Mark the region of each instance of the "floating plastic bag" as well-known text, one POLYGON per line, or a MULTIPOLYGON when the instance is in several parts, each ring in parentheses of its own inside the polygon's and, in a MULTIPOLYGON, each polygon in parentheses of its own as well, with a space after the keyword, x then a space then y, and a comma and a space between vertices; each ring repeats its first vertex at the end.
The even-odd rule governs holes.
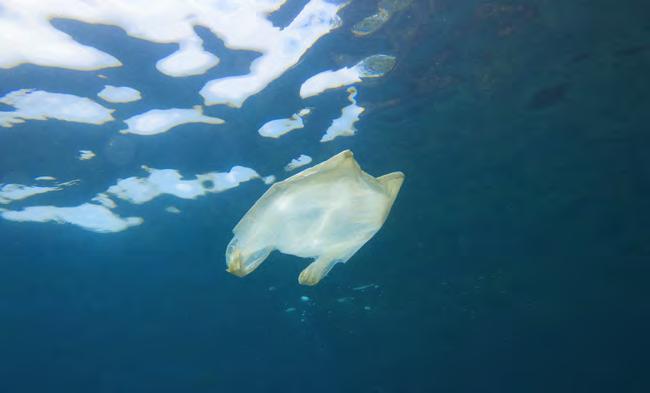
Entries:
POLYGON ((305 285, 316 285, 338 263, 346 262, 381 228, 387 217, 404 179, 404 173, 395 172, 376 178, 362 171, 351 151, 346 150, 321 163, 273 185, 244 216, 233 230, 234 236, 226 250, 227 271, 241 277, 252 272, 276 249, 283 253, 305 258, 314 258, 313 262, 299 274, 299 283, 305 285))

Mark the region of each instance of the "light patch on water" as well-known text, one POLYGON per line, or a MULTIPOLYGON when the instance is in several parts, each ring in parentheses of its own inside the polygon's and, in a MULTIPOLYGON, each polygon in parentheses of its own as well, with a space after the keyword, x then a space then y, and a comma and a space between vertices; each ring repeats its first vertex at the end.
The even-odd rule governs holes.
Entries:
POLYGON ((180 214, 181 212, 181 210, 174 206, 169 206, 165 208, 165 211, 174 214, 180 214))
POLYGON ((301 154, 298 158, 294 159, 292 159, 290 163, 285 166, 284 170, 287 171, 291 171, 303 166, 307 165, 312 162, 312 158, 310 156, 303 154, 301 154))
POLYGON ((27 120, 41 120, 54 119, 66 121, 100 125, 113 120, 112 114, 114 110, 106 108, 88 98, 68 94, 54 93, 39 90, 27 89, 21 89, 9 93, 0 99, 0 103, 12 106, 17 110, 10 112, 0 112, 0 127, 11 127, 15 124, 23 123, 27 120))
POLYGON ((258 51, 262 55, 254 60, 247 75, 221 78, 208 82, 201 91, 207 105, 224 104, 239 108, 248 97, 257 93, 295 64, 316 41, 342 24, 336 13, 346 5, 346 1, 310 0, 291 23, 283 28, 273 26, 266 17, 284 5, 285 0, 268 0, 246 1, 212 0, 185 1, 181 0, 118 0, 106 1, 64 0, 53 1, 31 0, 12 1, 0 0, 3 8, 0 18, 0 68, 10 68, 26 63, 79 70, 94 70, 123 65, 117 58, 96 48, 81 44, 49 23, 52 18, 72 19, 91 24, 111 25, 119 27, 132 37, 158 43, 178 45, 178 50, 156 62, 156 68, 162 73, 175 77, 202 74, 219 63, 219 57, 204 50, 202 40, 196 33, 193 27, 204 26, 222 40, 228 49, 258 51))
POLYGON ((374 284, 368 284, 355 287, 352 288, 352 290, 357 291, 364 291, 368 289, 378 289, 379 287, 379 285, 372 283, 374 284))
POLYGON ((49 192, 61 190, 66 187, 78 184, 79 180, 75 180, 67 182, 61 183, 52 186, 45 187, 41 186, 31 186, 19 184, 0 184, 0 204, 8 204, 15 201, 26 199, 33 196, 49 192))
POLYGON ((126 103, 136 101, 142 98, 140 91, 130 87, 118 87, 110 85, 106 85, 97 95, 104 100, 109 102, 116 103, 126 103))
POLYGON ((272 120, 264 124, 258 131, 259 134, 264 137, 277 138, 293 130, 300 129, 304 127, 303 117, 311 113, 310 108, 305 108, 294 114, 289 118, 272 120))
POLYGON ((208 70, 216 66, 221 61, 218 57, 204 50, 202 46, 203 41, 189 38, 184 42, 180 43, 179 49, 175 52, 156 63, 156 67, 160 72, 173 77, 180 77, 198 75, 204 74, 208 70))
POLYGON ((139 217, 129 217, 123 218, 117 215, 104 206, 88 203, 73 207, 39 206, 35 206, 27 207, 20 211, 6 210, 2 211, 1 216, 7 220, 21 222, 55 222, 61 224, 67 223, 78 226, 84 229, 100 233, 109 233, 122 231, 130 227, 142 224, 143 219, 139 217))
POLYGON ((96 155, 93 151, 89 150, 79 150, 79 154, 78 159, 81 160, 89 160, 93 159, 96 155))
POLYGON ((332 121, 332 123, 321 138, 320 142, 328 142, 333 140, 339 136, 353 136, 357 130, 354 125, 359 119, 359 117, 365 108, 358 106, 355 98, 357 94, 356 88, 352 87, 347 90, 349 94, 348 99, 351 103, 351 104, 342 108, 340 117, 332 121))
POLYGON ((49 192, 61 190, 61 187, 51 187, 33 186, 29 186, 18 184, 6 184, 4 185, 0 185, 0 204, 7 204, 11 202, 28 198, 32 196, 49 192))
MULTIPOLYGON (((236 187, 242 182, 261 177, 252 169, 236 165, 228 172, 211 172, 197 175, 191 180, 184 180, 178 171, 169 169, 159 170, 143 166, 150 176, 144 178, 134 177, 120 180, 106 191, 98 194, 88 203, 73 207, 33 206, 19 210, 0 209, 1 217, 8 220, 19 222, 46 222, 69 223, 94 232, 103 233, 118 232, 143 223, 143 219, 139 217, 123 218, 109 210, 117 207, 111 196, 137 204, 141 204, 149 201, 162 194, 167 194, 186 199, 193 199, 204 194, 221 192, 236 187)), ((0 203, 5 204, 43 193, 60 190, 65 187, 77 184, 80 180, 75 180, 56 184, 51 187, 29 186, 14 184, 0 185, 0 203)), ((181 212, 177 207, 170 206, 164 209, 168 212, 177 214, 181 212)))
POLYGON ((200 94, 204 97, 206 105, 222 104, 238 108, 251 96, 261 91, 271 82, 297 63, 307 50, 322 37, 341 25, 341 20, 336 13, 348 3, 340 0, 336 4, 323 0, 310 0, 287 27, 280 29, 265 21, 263 22, 246 14, 239 19, 230 20, 230 14, 214 15, 219 29, 216 34, 220 36, 226 35, 224 42, 227 48, 255 50, 263 54, 252 62, 249 73, 245 75, 226 77, 210 81, 201 89, 200 94))
POLYGON ((361 77, 358 70, 354 67, 345 67, 335 71, 330 70, 319 73, 306 80, 300 87, 300 95, 302 98, 306 98, 317 95, 327 90, 353 84, 361 81, 361 77))
POLYGON ((34 180, 39 181, 55 181, 56 179, 55 177, 51 176, 39 176, 34 179, 34 180))
POLYGON ((169 109, 154 109, 138 115, 129 118, 123 121, 127 124, 128 128, 119 132, 127 135, 129 133, 147 136, 154 135, 166 132, 172 128, 184 124, 192 123, 219 124, 223 124, 225 120, 215 117, 207 116, 203 115, 202 107, 197 105, 191 109, 179 109, 175 108, 169 109))
POLYGON ((107 208, 112 209, 116 207, 116 203, 105 193, 100 193, 98 194, 90 200, 96 202, 103 206, 107 208))
POLYGON ((110 187, 107 192, 121 199, 136 204, 142 204, 164 194, 173 195, 179 198, 192 199, 211 193, 218 193, 236 187, 242 182, 261 177, 252 169, 235 165, 229 172, 213 172, 196 175, 195 179, 183 180, 181 174, 175 169, 158 169, 142 167, 150 174, 146 177, 131 177, 119 180, 116 185, 110 187))
MULTIPOLYGON (((177 51, 158 62, 157 69, 171 76, 183 76, 201 74, 218 63, 218 58, 202 49, 202 41, 192 27, 196 25, 205 25, 211 18, 205 14, 219 12, 229 1, 198 1, 194 2, 167 0, 158 1, 136 0, 121 0, 90 2, 83 0, 62 0, 54 1, 24 0, 13 2, 4 0, 5 11, 0 17, 0 33, 4 38, 0 46, 0 68, 9 68, 25 63, 79 70, 91 70, 121 66, 121 62, 111 55, 95 48, 81 44, 49 23, 50 19, 54 17, 77 20, 87 23, 119 26, 130 36, 157 43, 175 43, 180 47, 177 51)), ((264 5, 253 4, 245 8, 250 13, 264 10, 264 5)))
POLYGON ((273 184, 276 180, 276 178, 274 175, 270 175, 262 178, 263 182, 268 185, 269 185, 273 184))
MULTIPOLYGON (((3 38, 0 42, 0 68, 11 68, 24 63, 81 70, 93 70, 101 68, 121 66, 121 62, 114 57, 95 48, 80 44, 67 34, 56 29, 49 23, 49 19, 55 16, 66 18, 85 20, 90 23, 96 23, 88 13, 100 13, 81 0, 65 1, 48 1, 32 0, 10 1, 5 0, 1 2, 4 9, 0 16, 0 34, 3 38)), ((107 2, 104 7, 108 10, 110 6, 107 2)), ((104 11, 108 16, 114 14, 104 11)))
POLYGON ((362 78, 370 78, 383 76, 393 68, 395 63, 395 57, 386 55, 374 55, 364 59, 352 67, 344 67, 335 71, 330 70, 319 73, 306 80, 300 87, 300 97, 305 98, 317 95, 327 90, 337 88, 354 84, 362 81, 362 78))

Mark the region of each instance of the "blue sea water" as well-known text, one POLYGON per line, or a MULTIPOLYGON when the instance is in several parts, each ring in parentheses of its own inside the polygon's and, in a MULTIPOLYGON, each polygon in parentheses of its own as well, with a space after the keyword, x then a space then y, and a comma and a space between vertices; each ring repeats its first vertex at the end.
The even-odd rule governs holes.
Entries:
MULTIPOLYGON (((245 165, 263 174, 283 175, 281 169, 290 159, 306 152, 318 162, 349 148, 366 171, 376 176, 400 169, 407 177, 385 226, 346 265, 338 265, 317 287, 298 286, 297 277, 307 261, 275 252, 256 272, 242 279, 225 273, 224 253, 235 224, 269 186, 258 181, 193 201, 162 196, 144 205, 121 205, 123 216, 139 215, 146 223, 119 233, 101 235, 68 225, 0 221, 0 393, 47 392, 369 392, 647 392, 650 315, 648 284, 650 269, 650 9, 644 1, 542 1, 416 0, 375 34, 365 38, 352 38, 349 26, 375 10, 376 2, 354 1, 340 13, 345 25, 318 41, 301 62, 240 108, 208 107, 205 113, 228 119, 225 125, 189 124, 153 137, 122 136, 112 122, 100 127, 60 121, 35 121, 0 131, 0 174, 2 183, 26 183, 43 172, 61 179, 83 179, 79 186, 13 203, 12 208, 42 204, 77 206, 122 178, 135 175, 142 164, 193 174, 245 165), (388 76, 359 85, 358 103, 366 108, 355 136, 319 144, 322 133, 347 102, 344 90, 330 91, 309 101, 315 110, 305 128, 278 139, 260 138, 256 131, 268 119, 290 115, 304 104, 296 92, 300 83, 321 69, 336 68, 377 52, 395 54, 399 64, 388 76), (96 159, 82 163, 75 158, 79 148, 98 152, 96 159), (180 216, 163 212, 170 203, 182 209, 180 216)), ((131 38, 117 28, 56 19, 54 25, 80 41, 121 58, 123 67, 88 73, 27 65, 0 71, 0 95, 23 87, 92 97, 105 83, 97 74, 142 91, 144 100, 118 108, 114 117, 124 119, 152 108, 187 107, 203 103, 197 92, 208 79, 245 72, 255 53, 227 51, 215 37, 199 29, 208 49, 223 58, 220 66, 199 77, 171 78, 160 74, 152 65, 175 48, 131 38)), ((273 23, 285 24, 305 2, 290 1, 273 23)))

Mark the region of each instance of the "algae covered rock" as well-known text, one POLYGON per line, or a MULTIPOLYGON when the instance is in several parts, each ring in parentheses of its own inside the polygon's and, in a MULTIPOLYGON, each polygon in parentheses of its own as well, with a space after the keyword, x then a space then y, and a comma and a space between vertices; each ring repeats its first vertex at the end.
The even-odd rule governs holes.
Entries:
POLYGON ((386 219, 403 182, 404 174, 400 172, 393 172, 377 178, 363 172, 350 151, 346 150, 319 164, 305 170, 283 181, 276 183, 259 199, 234 228, 234 236, 226 250, 227 271, 241 277, 253 272, 274 250, 299 257, 315 259, 300 273, 299 282, 304 285, 316 285, 338 263, 346 262, 380 229, 386 219))

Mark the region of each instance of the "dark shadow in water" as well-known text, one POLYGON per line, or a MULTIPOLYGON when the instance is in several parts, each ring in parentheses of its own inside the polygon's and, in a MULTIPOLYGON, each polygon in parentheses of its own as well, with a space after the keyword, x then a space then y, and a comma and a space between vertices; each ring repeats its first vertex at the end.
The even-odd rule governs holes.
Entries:
POLYGON ((564 82, 559 84, 541 89, 532 95, 528 102, 526 108, 530 110, 541 110, 556 105, 565 99, 569 87, 568 83, 564 82))

